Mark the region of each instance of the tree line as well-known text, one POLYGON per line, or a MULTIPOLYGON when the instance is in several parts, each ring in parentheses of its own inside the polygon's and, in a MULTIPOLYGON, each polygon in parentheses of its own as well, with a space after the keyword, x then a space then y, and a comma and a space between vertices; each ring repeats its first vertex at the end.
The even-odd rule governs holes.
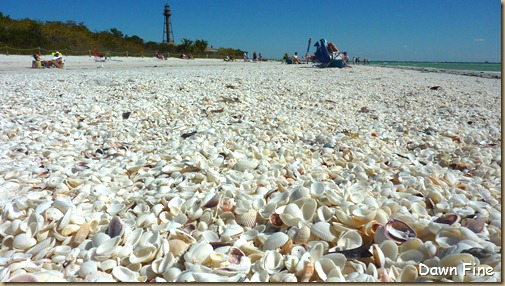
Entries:
MULTIPOLYGON (((148 54, 158 51, 163 54, 170 54, 170 56, 175 56, 181 53, 191 54, 197 57, 207 55, 206 50, 208 46, 208 42, 202 39, 190 40, 185 38, 181 40, 181 44, 167 43, 160 43, 152 41, 145 41, 136 35, 130 36, 124 34, 116 28, 112 28, 109 30, 97 32, 90 31, 82 22, 78 23, 70 20, 65 22, 57 21, 43 21, 28 19, 28 18, 17 20, 3 15, 0 11, 0 47, 5 46, 20 49, 33 49, 39 47, 45 50, 59 50, 82 51, 91 51, 95 50, 103 52, 122 52, 127 51, 131 54, 148 54)), ((239 49, 225 48, 219 48, 216 53, 221 56, 227 56, 232 55, 239 58, 244 52, 239 49)))

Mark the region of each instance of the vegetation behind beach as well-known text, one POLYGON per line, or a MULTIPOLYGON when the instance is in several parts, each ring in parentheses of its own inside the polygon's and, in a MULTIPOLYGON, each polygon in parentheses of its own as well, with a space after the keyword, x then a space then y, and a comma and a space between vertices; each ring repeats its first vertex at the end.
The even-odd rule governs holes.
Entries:
MULTIPOLYGON (((131 55, 150 54, 158 51, 164 54, 177 55, 181 53, 192 54, 195 56, 208 56, 207 52, 208 42, 202 39, 192 40, 184 38, 180 44, 170 43, 159 43, 151 41, 146 42, 141 38, 135 35, 129 36, 114 28, 104 31, 90 31, 82 22, 78 23, 69 20, 65 22, 57 21, 48 21, 44 22, 27 18, 18 20, 5 16, 0 12, 0 47, 8 47, 10 53, 21 54, 32 53, 34 49, 40 49, 49 51, 64 50, 71 54, 86 54, 94 50, 115 55, 127 51, 131 55)), ((242 55, 243 51, 231 48, 219 48, 215 53, 220 56, 224 56, 233 55, 237 57, 242 55)))

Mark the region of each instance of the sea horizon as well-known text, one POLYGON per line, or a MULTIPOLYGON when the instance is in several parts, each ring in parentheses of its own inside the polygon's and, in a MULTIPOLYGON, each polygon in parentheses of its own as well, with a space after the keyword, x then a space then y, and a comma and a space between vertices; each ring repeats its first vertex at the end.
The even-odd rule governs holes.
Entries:
POLYGON ((370 65, 381 66, 400 67, 423 68, 429 68, 441 70, 471 71, 474 71, 490 73, 501 73, 502 68, 500 62, 471 62, 433 61, 396 61, 378 60, 374 60, 369 62, 370 65))

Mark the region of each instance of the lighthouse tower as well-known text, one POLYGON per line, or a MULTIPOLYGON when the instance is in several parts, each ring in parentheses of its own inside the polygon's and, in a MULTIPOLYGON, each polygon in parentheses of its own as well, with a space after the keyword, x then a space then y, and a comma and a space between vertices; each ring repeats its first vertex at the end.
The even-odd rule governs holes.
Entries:
POLYGON ((174 43, 174 39, 172 26, 170 17, 171 15, 170 7, 167 3, 165 6, 163 16, 164 14, 164 23, 163 38, 162 42, 165 43, 174 43))

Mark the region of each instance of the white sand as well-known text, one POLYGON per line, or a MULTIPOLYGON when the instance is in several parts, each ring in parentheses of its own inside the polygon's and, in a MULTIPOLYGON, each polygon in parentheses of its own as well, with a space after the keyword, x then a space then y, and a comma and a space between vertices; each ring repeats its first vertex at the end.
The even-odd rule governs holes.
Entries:
MULTIPOLYGON (((161 189, 157 184, 171 166, 195 166, 199 171, 186 174, 186 181, 179 186, 173 185, 171 193, 191 189, 201 200, 206 192, 219 192, 222 197, 233 193, 239 205, 251 207, 253 200, 264 198, 260 190, 279 190, 291 192, 298 187, 310 189, 314 181, 324 182, 327 190, 354 190, 381 205, 388 201, 404 206, 408 213, 396 213, 391 216, 407 221, 421 235, 428 222, 445 213, 469 214, 480 207, 487 211, 485 240, 479 241, 481 245, 493 248, 501 243, 501 128, 501 80, 457 75, 365 66, 343 69, 320 69, 307 65, 283 65, 277 62, 252 63, 197 59, 193 60, 142 58, 116 58, 104 63, 96 63, 93 57, 66 57, 65 69, 32 69, 30 56, 2 56, 0 61, 0 202, 2 206, 16 198, 26 200, 26 194, 38 191, 52 199, 70 197, 88 222, 113 217, 107 210, 109 205, 140 197, 152 207, 156 202, 155 196, 161 189), (408 194, 432 195, 439 191, 443 204, 434 209, 427 204, 428 215, 419 213, 408 194), (481 201, 485 206, 469 204, 470 200, 481 201), (128 120, 122 117, 124 112, 132 112, 128 120), (192 132, 197 134, 187 138, 180 137, 192 132), (65 185, 70 180, 78 187, 65 185), (88 193, 81 195, 87 183, 88 193)), ((127 224, 135 223, 131 210, 122 218, 127 224)), ((268 224, 268 219, 258 215, 258 224, 268 224)), ((104 232, 108 226, 102 223, 96 232, 104 232)))

